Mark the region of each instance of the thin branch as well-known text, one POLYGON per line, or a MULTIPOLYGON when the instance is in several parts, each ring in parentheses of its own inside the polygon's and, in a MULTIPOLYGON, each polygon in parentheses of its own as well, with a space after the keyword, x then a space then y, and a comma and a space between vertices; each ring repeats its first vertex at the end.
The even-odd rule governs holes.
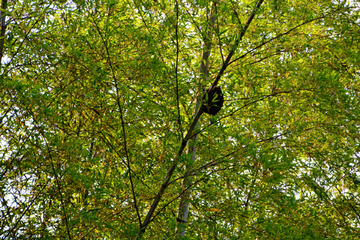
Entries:
POLYGON ((111 61, 110 52, 105 40, 94 18, 93 17, 93 21, 96 28, 101 38, 106 51, 107 57, 107 61, 111 69, 111 72, 116 90, 116 102, 118 106, 120 114, 121 123, 123 135, 123 140, 124 138, 123 145, 124 149, 127 162, 126 162, 129 173, 129 177, 134 204, 136 211, 140 227, 142 225, 141 222, 141 218, 138 207, 137 202, 135 191, 135 189, 132 177, 132 173, 130 163, 130 159, 128 151, 127 142, 127 138, 126 134, 124 117, 123 113, 123 109, 120 102, 120 93, 119 88, 117 84, 118 81, 115 75, 115 71, 111 61))
POLYGON ((221 120, 229 117, 234 115, 237 112, 256 103, 264 100, 270 97, 274 97, 282 93, 288 93, 295 92, 292 90, 290 91, 286 91, 278 92, 270 94, 263 96, 262 97, 251 102, 245 104, 229 114, 226 115, 209 124, 192 135, 191 137, 202 132, 210 126, 216 123, 221 121, 221 120))
POLYGON ((11 232, 15 230, 18 224, 25 214, 30 208, 37 198, 47 185, 48 181, 40 190, 36 195, 30 202, 30 204, 25 208, 27 209, 24 209, 21 215, 18 219, 14 225, 10 230, 9 228, 8 234, 3 237, 2 239, 7 239, 7 238, 11 232))
POLYGON ((314 21, 316 21, 324 18, 330 14, 332 14, 340 10, 336 10, 336 11, 331 12, 320 17, 306 21, 281 34, 270 39, 253 48, 244 54, 228 63, 228 65, 229 65, 240 59, 244 58, 244 57, 265 45, 285 35, 286 35, 300 27, 314 21))
POLYGON ((183 137, 183 131, 181 125, 180 105, 179 100, 179 92, 178 73, 179 50, 179 46, 178 29, 179 10, 179 4, 177 0, 175 4, 176 14, 175 32, 176 46, 176 53, 175 72, 176 90, 177 109, 177 113, 178 113, 177 119, 179 126, 179 127, 181 134, 181 140, 183 137))
MULTIPOLYGON (((65 221, 66 230, 67 230, 68 239, 72 239, 70 232, 70 229, 68 224, 67 213, 65 208, 65 204, 63 198, 61 189, 61 185, 53 163, 51 152, 49 145, 45 137, 45 136, 44 132, 42 128, 38 123, 38 122, 35 117, 35 115, 30 109, 25 106, 26 109, 30 114, 35 124, 35 126, 38 126, 39 131, 40 129, 40 134, 45 142, 48 154, 49 154, 50 162, 54 175, 60 198, 61 207, 64 215, 65 221)), ((36 196, 30 203, 30 205, 26 208, 13 228, 14 230, 20 220, 29 209, 30 207, 37 198, 42 190, 46 187, 46 183, 36 196)), ((8 235, 9 235, 11 231, 5 236, 5 240, 8 235)), ((29 139, 30 135, 28 135, 29 139)))
POLYGON ((50 162, 55 178, 57 187, 59 192, 61 204, 62 209, 64 214, 66 227, 69 240, 70 239, 72 239, 68 223, 67 213, 65 208, 65 204, 64 202, 62 193, 61 188, 61 184, 59 180, 58 175, 56 172, 55 167, 52 160, 51 151, 47 141, 45 137, 45 135, 42 129, 40 130, 41 134, 43 137, 46 143, 47 150, 50 158, 50 162))
POLYGON ((217 86, 218 83, 224 72, 228 66, 230 61, 236 50, 240 42, 245 34, 253 19, 254 18, 257 11, 260 7, 264 0, 259 0, 256 5, 250 16, 245 25, 242 29, 239 36, 235 41, 235 42, 230 51, 226 59, 216 77, 210 89, 212 89, 217 86))
MULTIPOLYGON (((217 27, 215 29, 216 34, 218 38, 219 51, 220 51, 222 63, 224 63, 224 59, 222 47, 222 43, 220 33, 220 29, 219 22, 218 18, 216 18, 217 27)), ((216 14, 215 12, 216 16, 217 16, 218 12, 217 11, 217 6, 215 3, 215 10, 216 14)))
POLYGON ((68 239, 72 239, 70 232, 70 228, 69 227, 67 213, 65 208, 65 204, 63 198, 62 192, 61 185, 59 178, 54 165, 50 147, 45 135, 44 131, 41 126, 38 122, 35 117, 35 114, 29 109, 27 109, 30 114, 31 114, 32 118, 34 121, 35 125, 37 125, 39 129, 40 133, 42 137, 45 142, 46 147, 50 160, 51 167, 53 171, 56 183, 56 184, 60 198, 61 207, 64 215, 65 221, 66 230, 67 230, 68 239))
MULTIPOLYGON (((44 18, 43 15, 45 15, 45 11, 52 5, 50 3, 39 16, 31 27, 29 27, 27 32, 26 32, 24 37, 26 40, 28 36, 33 29, 38 23, 38 22, 44 18)), ((25 42, 26 41, 22 41, 14 54, 11 58, 10 60, 7 64, 6 68, 10 65, 13 60, 20 51, 22 47, 25 42)), ((2 59, 3 53, 4 52, 0 51, 0 60, 3 60, 2 59)), ((4 72, 0 75, 6 75, 9 71, 9 69, 6 69, 8 70, 4 72)), ((5 27, 4 29, 4 35, 5 33, 5 27)), ((0 67, 1 65, 1 61, 0 62, 0 67)), ((3 41, 4 39, 0 40, 3 41)), ((2 28, 3 30, 3 27, 2 28)))
MULTIPOLYGON (((123 158, 119 152, 111 142, 107 139, 105 133, 104 135, 103 131, 100 131, 101 135, 102 133, 102 138, 105 142, 117 155, 121 160, 123 164, 127 167, 128 167, 127 161, 123 159, 123 158)), ((145 186, 149 189, 151 188, 138 176, 137 175, 132 168, 128 168, 129 172, 130 170, 131 172, 137 180, 138 180, 145 186)))
POLYGON ((190 19, 197 30, 201 36, 201 38, 204 38, 204 35, 203 35, 199 26, 195 21, 193 15, 192 16, 188 10, 187 8, 186 11, 190 16, 191 17, 190 19))
POLYGON ((183 179, 187 177, 188 176, 194 176, 199 175, 201 169, 207 169, 209 167, 215 166, 219 164, 221 159, 224 159, 231 156, 232 155, 238 152, 241 149, 234 151, 225 155, 202 166, 198 168, 187 173, 187 176, 186 174, 171 181, 169 184, 170 185, 181 179, 183 179))
POLYGON ((165 211, 166 207, 179 198, 187 191, 193 186, 200 182, 201 182, 213 173, 218 172, 226 169, 224 168, 222 169, 217 169, 210 172, 206 174, 205 175, 205 176, 194 182, 190 183, 189 184, 180 194, 173 199, 171 200, 167 203, 160 209, 157 212, 154 216, 150 221, 151 223, 164 209, 165 211))

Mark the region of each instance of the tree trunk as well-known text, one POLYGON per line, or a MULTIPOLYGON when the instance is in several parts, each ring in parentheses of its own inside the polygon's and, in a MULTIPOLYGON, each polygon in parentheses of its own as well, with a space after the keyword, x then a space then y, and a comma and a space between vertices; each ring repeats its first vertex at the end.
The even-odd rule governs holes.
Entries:
MULTIPOLYGON (((196 141, 198 137, 198 133, 191 138, 188 148, 187 154, 191 155, 191 159, 190 163, 186 167, 186 171, 183 182, 183 194, 180 199, 178 215, 177 219, 178 223, 176 233, 177 236, 183 237, 185 234, 187 219, 189 211, 189 200, 191 191, 190 189, 192 182, 192 178, 191 174, 196 157, 196 141)), ((209 18, 210 26, 204 38, 204 47, 203 54, 201 60, 200 69, 201 79, 199 83, 199 92, 204 92, 205 90, 202 83, 208 83, 209 67, 209 57, 211 52, 211 48, 213 32, 215 20, 215 13, 214 15, 215 7, 215 3, 213 3, 211 10, 209 14, 209 18)), ((199 94, 196 100, 196 105, 195 114, 202 105, 202 98, 203 94, 199 94)), ((196 128, 198 127, 200 120, 199 118, 196 128)))

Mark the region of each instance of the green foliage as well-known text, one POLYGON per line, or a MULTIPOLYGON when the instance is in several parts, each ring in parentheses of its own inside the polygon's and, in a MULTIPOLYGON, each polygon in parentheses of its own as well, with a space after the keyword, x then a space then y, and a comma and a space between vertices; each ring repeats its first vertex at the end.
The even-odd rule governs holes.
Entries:
POLYGON ((213 82, 239 37, 257 1, 150 1, 145 0, 121 1, 9 1, 6 11, 8 15, 0 82, 0 239, 135 239, 153 202, 172 166, 176 168, 142 239, 178 238, 176 217, 180 198, 185 192, 182 180, 191 177, 190 210, 184 239, 357 239, 360 234, 359 183, 360 49, 359 6, 351 1, 297 0, 280 0, 266 1, 261 5, 219 81, 225 96, 225 104, 214 119, 204 114, 194 132, 198 137, 195 142, 196 155, 190 175, 184 176, 192 163, 191 152, 179 154, 179 150, 196 112, 196 101, 213 82), (199 70, 201 63, 207 64, 202 57, 206 44, 211 44, 209 77, 204 79, 199 70), (209 17, 213 8, 216 14, 213 26, 209 17))

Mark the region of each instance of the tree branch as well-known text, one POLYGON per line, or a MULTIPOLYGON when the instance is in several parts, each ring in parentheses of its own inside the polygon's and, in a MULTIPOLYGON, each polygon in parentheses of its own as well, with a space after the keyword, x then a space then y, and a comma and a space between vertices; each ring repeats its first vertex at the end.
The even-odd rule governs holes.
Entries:
MULTIPOLYGON (((191 137, 197 123, 200 117, 204 110, 200 107, 197 112, 185 137, 182 141, 180 147, 178 154, 173 164, 168 171, 168 173, 162 185, 161 186, 159 191, 154 200, 142 225, 138 234, 137 239, 140 239, 142 235, 145 231, 152 218, 153 215, 160 201, 162 196, 169 184, 171 178, 176 168, 178 162, 187 144, 191 137)), ((234 45, 233 45, 231 50, 225 61, 216 78, 211 87, 211 89, 216 86, 220 79, 223 73, 227 67, 234 53, 237 48, 240 41, 245 34, 257 11, 260 7, 264 0, 259 0, 254 9, 242 31, 241 31, 239 36, 236 40, 234 45)))
POLYGON ((226 59, 216 77, 210 89, 210 90, 214 88, 218 83, 221 77, 226 69, 240 42, 245 34, 253 19, 254 18, 257 11, 260 7, 264 0, 259 0, 256 5, 249 18, 239 35, 239 36, 235 41, 235 42, 230 51, 226 59))
POLYGON ((141 218, 138 207, 137 202, 135 191, 135 187, 133 181, 133 173, 131 170, 130 159, 128 151, 127 142, 126 130, 125 129, 124 115, 122 106, 120 102, 120 93, 119 88, 117 84, 118 81, 115 75, 115 71, 110 57, 110 52, 105 40, 94 18, 93 17, 94 23, 94 24, 102 40, 104 46, 106 50, 107 57, 107 61, 111 69, 112 76, 113 78, 116 91, 116 102, 118 106, 120 114, 121 124, 123 135, 123 145, 125 153, 126 159, 126 163, 129 173, 129 177, 134 204, 134 208, 136 209, 137 217, 138 217, 139 225, 142 226, 141 222, 141 218))

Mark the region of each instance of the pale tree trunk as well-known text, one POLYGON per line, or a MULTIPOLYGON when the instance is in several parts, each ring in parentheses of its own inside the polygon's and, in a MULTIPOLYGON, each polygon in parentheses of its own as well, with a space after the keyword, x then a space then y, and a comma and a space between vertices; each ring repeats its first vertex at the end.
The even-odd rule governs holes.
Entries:
MULTIPOLYGON (((191 154, 191 158, 190 163, 186 165, 186 172, 184 176, 183 185, 183 190, 184 192, 180 199, 180 201, 177 219, 178 223, 176 232, 178 237, 183 237, 185 234, 186 226, 189 210, 189 201, 191 190, 192 178, 191 174, 196 157, 196 141, 198 137, 198 133, 190 139, 188 147, 187 154, 191 154)), ((209 22, 208 28, 209 28, 204 37, 204 45, 203 54, 201 59, 200 70, 201 79, 199 82, 198 92, 203 93, 205 89, 202 83, 208 82, 209 66, 209 57, 211 52, 212 38, 214 29, 215 17, 215 3, 213 3, 212 7, 208 16, 209 22)), ((196 100, 196 103, 195 114, 202 105, 202 100, 203 94, 199 94, 196 100)), ((199 119, 196 128, 198 127, 200 121, 200 117, 199 119)))

